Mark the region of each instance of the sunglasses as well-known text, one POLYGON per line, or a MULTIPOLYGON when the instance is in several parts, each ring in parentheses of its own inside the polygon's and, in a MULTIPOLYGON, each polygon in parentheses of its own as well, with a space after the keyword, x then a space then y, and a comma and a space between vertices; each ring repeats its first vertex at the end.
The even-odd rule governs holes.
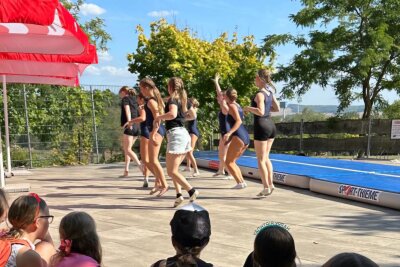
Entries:
POLYGON ((46 215, 48 216, 40 216, 36 217, 39 219, 40 218, 47 219, 50 225, 53 221, 54 220, 54 216, 50 215, 46 215))

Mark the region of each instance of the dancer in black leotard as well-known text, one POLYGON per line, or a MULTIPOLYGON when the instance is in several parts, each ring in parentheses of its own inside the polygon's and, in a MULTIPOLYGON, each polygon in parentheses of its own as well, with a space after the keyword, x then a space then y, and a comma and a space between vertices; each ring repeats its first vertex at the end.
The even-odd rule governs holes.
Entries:
POLYGON ((200 136, 200 133, 197 126, 197 113, 199 105, 199 102, 194 98, 193 98, 188 99, 188 100, 191 107, 188 111, 188 117, 186 118, 187 122, 187 127, 191 138, 191 142, 192 150, 188 153, 186 158, 187 162, 187 166, 186 170, 191 171, 191 167, 192 165, 194 171, 193 173, 193 177, 196 177, 200 175, 196 161, 193 154, 197 141, 200 136))
POLYGON ((256 86, 259 88, 252 100, 251 107, 244 107, 245 112, 250 112, 254 114, 254 144, 257 156, 258 166, 263 184, 263 190, 256 196, 261 197, 265 197, 271 194, 274 189, 273 180, 273 167, 269 157, 270 152, 276 133, 276 129, 270 115, 270 111, 279 111, 279 104, 274 95, 276 90, 271 80, 270 73, 268 70, 263 69, 258 71, 255 81, 256 86))
POLYGON ((220 135, 218 150, 219 152, 219 167, 217 172, 214 176, 218 176, 222 175, 225 176, 225 162, 228 149, 230 144, 223 141, 224 135, 231 129, 227 121, 227 116, 229 109, 228 105, 227 105, 225 92, 221 90, 219 83, 220 76, 217 72, 213 80, 215 84, 217 95, 217 100, 220 106, 220 110, 218 114, 218 118, 220 135))
POLYGON ((158 190, 159 192, 158 196, 161 196, 166 193, 169 188, 161 165, 158 158, 161 146, 162 141, 166 131, 163 125, 161 123, 157 128, 153 126, 154 118, 158 116, 159 114, 164 112, 164 104, 159 91, 154 82, 149 78, 145 78, 140 81, 139 85, 141 92, 147 99, 147 103, 144 107, 146 115, 146 125, 148 129, 150 134, 148 144, 149 166, 150 170, 154 175, 156 179, 155 186, 150 192, 150 194, 155 194, 158 190))
POLYGON ((146 114, 145 105, 147 105, 147 100, 141 92, 137 97, 137 101, 139 106, 139 117, 135 118, 128 122, 128 126, 131 126, 135 124, 140 124, 140 151, 141 161, 143 165, 143 170, 144 180, 143 187, 146 188, 148 187, 148 181, 150 170, 148 150, 150 134, 149 128, 147 127, 146 120, 146 114))
POLYGON ((136 118, 138 115, 138 105, 136 99, 136 94, 135 90, 127 86, 123 86, 119 91, 119 95, 121 99, 121 126, 124 130, 122 144, 124 152, 125 160, 125 167, 123 177, 127 177, 129 173, 129 164, 131 160, 135 161, 135 162, 142 170, 143 168, 135 152, 133 152, 132 147, 134 143, 138 137, 140 133, 140 129, 137 125, 133 125, 126 127, 128 122, 133 118, 136 118))
POLYGON ((225 163, 227 168, 229 172, 234 178, 238 184, 232 189, 242 189, 248 186, 247 185, 243 178, 242 174, 240 169, 236 163, 237 159, 242 155, 247 148, 250 143, 249 135, 247 131, 244 127, 242 123, 244 118, 242 109, 238 103, 236 103, 237 97, 237 91, 234 89, 228 89, 226 92, 228 107, 229 105, 229 110, 227 118, 228 124, 229 122, 230 129, 224 136, 224 141, 231 143, 229 147, 225 163))

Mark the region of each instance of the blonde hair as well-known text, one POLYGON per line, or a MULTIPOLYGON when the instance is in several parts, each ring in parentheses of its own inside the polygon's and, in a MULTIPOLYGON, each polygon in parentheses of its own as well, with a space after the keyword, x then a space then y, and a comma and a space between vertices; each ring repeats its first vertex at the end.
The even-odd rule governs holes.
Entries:
POLYGON ((45 211, 47 209, 47 205, 45 201, 41 198, 30 195, 22 196, 14 200, 9 209, 8 216, 8 220, 12 226, 10 230, 7 235, 8 237, 19 238, 22 236, 22 232, 25 228, 33 223, 41 211, 45 211))
MULTIPOLYGON (((59 228, 60 239, 72 241, 71 249, 71 253, 77 253, 88 256, 92 258, 101 264, 102 260, 102 250, 99 237, 96 231, 96 225, 94 219, 90 215, 85 212, 71 212, 62 218, 59 228)), ((50 266, 57 266, 62 259, 67 256, 62 250, 55 255, 51 258, 51 262, 50 266)))
POLYGON ((237 91, 235 89, 231 88, 227 90, 226 91, 226 95, 230 101, 236 101, 238 97, 237 91))
POLYGON ((127 86, 124 86, 120 88, 119 93, 123 92, 131 96, 136 96, 137 94, 135 89, 133 88, 131 88, 127 86))
POLYGON ((197 99, 193 97, 189 99, 191 100, 190 101, 192 105, 194 108, 198 108, 199 107, 199 103, 197 99))
POLYGON ((269 70, 265 69, 260 69, 257 73, 258 77, 264 82, 266 83, 266 85, 270 86, 275 90, 273 91, 277 92, 277 90, 272 81, 271 76, 271 72, 269 70))
POLYGON ((151 95, 155 98, 158 104, 158 112, 161 114, 163 114, 165 105, 162 98, 159 90, 156 86, 154 82, 151 78, 146 78, 148 77, 144 78, 139 82, 139 86, 145 87, 148 91, 149 90, 151 95))
POLYGON ((187 111, 187 100, 188 102, 186 90, 184 88, 184 84, 182 79, 178 77, 173 77, 169 79, 168 86, 172 88, 173 94, 172 92, 171 98, 176 100, 180 101, 182 108, 183 112, 186 113, 187 111))

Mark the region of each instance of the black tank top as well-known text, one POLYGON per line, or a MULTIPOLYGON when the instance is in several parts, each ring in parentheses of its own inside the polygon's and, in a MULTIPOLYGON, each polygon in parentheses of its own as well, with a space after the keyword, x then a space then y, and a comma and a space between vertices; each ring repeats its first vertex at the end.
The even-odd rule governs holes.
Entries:
POLYGON ((264 114, 263 116, 259 116, 254 114, 254 118, 266 118, 270 117, 270 112, 272 104, 273 96, 272 98, 272 93, 273 92, 269 91, 270 92, 269 96, 264 90, 258 90, 252 99, 251 103, 251 107, 256 107, 257 109, 257 104, 255 100, 256 97, 258 93, 260 93, 264 94, 264 114))

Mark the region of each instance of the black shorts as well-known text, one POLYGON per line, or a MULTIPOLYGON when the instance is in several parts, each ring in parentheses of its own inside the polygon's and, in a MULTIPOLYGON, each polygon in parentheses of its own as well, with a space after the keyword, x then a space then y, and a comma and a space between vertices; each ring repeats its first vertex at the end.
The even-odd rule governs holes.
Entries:
POLYGON ((254 122, 254 140, 260 141, 264 141, 275 138, 277 132, 276 127, 273 121, 269 118, 256 118, 254 122))
POLYGON ((140 135, 140 131, 138 126, 136 125, 135 125, 131 128, 125 128, 123 133, 126 135, 131 136, 138 136, 140 135))

